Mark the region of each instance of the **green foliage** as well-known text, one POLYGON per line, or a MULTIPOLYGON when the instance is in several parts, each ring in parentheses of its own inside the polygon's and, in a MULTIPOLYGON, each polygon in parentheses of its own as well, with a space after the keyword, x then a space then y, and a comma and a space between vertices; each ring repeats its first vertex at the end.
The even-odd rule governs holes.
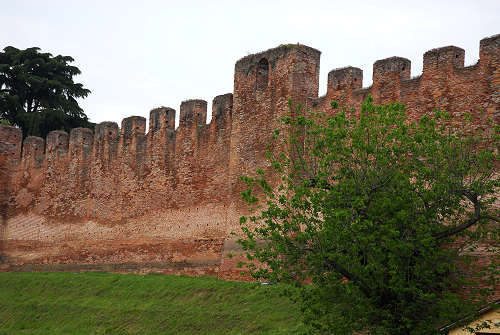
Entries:
POLYGON ((75 127, 93 127, 78 104, 77 98, 85 97, 91 92, 81 84, 73 82, 73 77, 81 73, 77 67, 69 65, 74 61, 72 57, 59 55, 54 57, 49 53, 42 53, 35 47, 22 50, 9 46, 0 53, 0 119, 5 119, 12 125, 22 128, 24 137, 31 135, 45 137, 51 130, 69 130, 75 127))
MULTIPOLYGON (((437 111, 432 116, 426 115, 414 122, 408 121, 404 105, 399 102, 377 107, 369 97, 362 106, 360 117, 348 117, 345 110, 335 110, 332 116, 307 110, 281 120, 289 134, 278 136, 276 131, 268 156, 274 169, 271 179, 260 171, 255 177, 243 177, 249 188, 243 194, 243 199, 255 206, 255 215, 240 219, 245 237, 239 240, 250 261, 247 265, 253 277, 296 284, 297 290, 293 298, 300 304, 305 321, 319 333, 332 334, 351 334, 359 331, 374 334, 437 334, 440 327, 474 311, 494 291, 486 288, 498 282, 499 268, 499 212, 491 207, 499 191, 500 181, 495 169, 498 165, 499 126, 491 125, 492 134, 467 135, 453 127, 448 113, 437 111), (475 262, 473 254, 479 246, 489 253, 489 264, 475 262)), ((333 109, 339 108, 337 103, 331 103, 333 109)))
POLYGON ((173 334, 177 335, 206 334, 248 334, 289 335, 298 334, 303 327, 298 320, 298 310, 285 298, 280 295, 283 286, 262 286, 256 283, 229 282, 210 278, 197 278, 182 276, 93 273, 0 273, 0 334, 41 334, 70 334, 74 335, 93 334, 111 334, 115 335, 128 334, 173 334))

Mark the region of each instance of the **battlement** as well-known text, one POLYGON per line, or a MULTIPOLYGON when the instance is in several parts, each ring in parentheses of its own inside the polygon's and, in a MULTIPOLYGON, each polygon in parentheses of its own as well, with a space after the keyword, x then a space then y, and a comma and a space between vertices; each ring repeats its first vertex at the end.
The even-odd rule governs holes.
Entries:
POLYGON ((95 140, 94 146, 97 147, 104 145, 105 143, 116 142, 120 136, 118 127, 117 123, 113 122, 101 122, 95 126, 95 136, 94 140, 95 140))
MULTIPOLYGON (((0 125, 0 153, 15 164, 17 158, 21 158, 25 169, 34 168, 41 168, 45 163, 55 165, 59 164, 58 160, 67 160, 80 162, 93 160, 108 164, 122 157, 137 158, 137 154, 145 155, 146 145, 150 147, 148 154, 153 155, 152 150, 166 150, 169 142, 171 147, 175 142, 176 134, 195 125, 206 125, 207 109, 207 102, 199 99, 185 100, 180 106, 181 116, 181 121, 179 129, 175 130, 175 121, 176 111, 168 107, 160 107, 150 111, 149 126, 148 132, 146 135, 146 118, 139 116, 131 116, 123 119, 119 129, 117 123, 105 121, 96 125, 93 133, 91 129, 83 128, 74 128, 69 136, 65 131, 53 131, 48 134, 46 140, 39 137, 29 136, 23 142, 21 129, 10 126, 0 125)), ((218 123, 224 128, 229 128, 226 123, 230 122, 233 105, 233 95, 230 93, 214 97, 212 105, 213 124, 218 123)), ((156 155, 162 154, 156 151, 156 155)), ((174 152, 173 147, 170 151, 174 152)))
POLYGON ((22 130, 18 128, 10 126, 0 124, 0 155, 2 154, 6 156, 8 160, 15 161, 21 158, 22 137, 22 130))
MULTIPOLYGON (((232 122, 237 124, 235 130, 255 134, 259 132, 260 123, 254 117, 265 119, 269 113, 276 115, 273 110, 284 108, 270 105, 269 93, 258 93, 270 90, 283 94, 283 102, 291 95, 311 98, 317 108, 326 108, 329 104, 328 98, 337 98, 358 105, 369 93, 379 102, 402 100, 414 91, 435 85, 448 87, 458 81, 463 82, 473 77, 475 81, 485 79, 484 66, 499 65, 500 34, 481 39, 479 65, 460 72, 455 72, 464 68, 465 50, 455 46, 448 46, 429 50, 423 56, 423 75, 410 80, 411 62, 404 57, 391 57, 373 62, 373 86, 363 89, 363 70, 352 66, 334 69, 328 75, 326 99, 316 99, 313 93, 318 90, 316 83, 318 75, 320 51, 307 46, 296 44, 281 45, 275 48, 241 58, 235 65, 235 93, 214 97, 212 105, 212 124, 224 124, 222 129, 233 128, 232 122), (245 121, 249 117, 255 120, 253 125, 245 121), (233 120, 235 110, 237 119, 233 120)), ((183 157, 182 149, 175 149, 175 142, 183 139, 177 133, 191 129, 195 126, 207 126, 207 101, 199 99, 184 100, 180 106, 180 129, 175 129, 176 110, 168 107, 160 107, 150 111, 149 128, 146 135, 146 118, 139 116, 131 116, 123 119, 120 129, 115 122, 103 122, 95 126, 95 134, 90 129, 80 128, 73 129, 70 135, 62 131, 53 131, 45 139, 34 137, 27 137, 21 147, 21 130, 14 127, 0 125, 0 150, 13 161, 20 156, 25 167, 41 168, 45 159, 51 165, 55 160, 64 159, 77 160, 116 161, 121 156, 136 160, 138 156, 153 155, 152 151, 165 150, 170 146, 169 160, 173 160, 173 155, 183 157)), ((208 139, 203 140, 211 131, 199 128, 197 146, 208 139)), ((248 148, 253 151, 254 142, 248 148)), ((422 93, 415 94, 423 98, 422 93)), ((276 101, 274 92, 272 100, 276 101)), ((230 143, 226 149, 230 151, 230 143)))
POLYGON ((149 120, 149 133, 151 134, 155 133, 160 132, 167 129, 173 131, 175 128, 175 117, 176 113, 174 109, 165 107, 162 107, 151 110, 149 120))
POLYGON ((402 80, 409 79, 411 71, 411 63, 408 59, 396 56, 376 61, 373 66, 373 82, 378 84, 378 83, 397 79, 402 80))
POLYGON ((118 127, 117 123, 113 122, 101 122, 95 126, 94 143, 94 156, 96 160, 103 162, 109 162, 114 160, 117 158, 118 150, 118 145, 120 136, 118 127))
MULTIPOLYGON (((363 89, 363 70, 351 66, 335 69, 329 72, 327 86, 327 99, 316 99, 314 93, 318 91, 317 82, 320 51, 304 45, 294 44, 281 45, 266 51, 246 56, 235 63, 235 93, 214 97, 212 107, 212 123, 224 124, 223 129, 235 127, 233 131, 242 132, 243 137, 261 132, 263 128, 255 117, 265 120, 268 114, 276 115, 276 109, 284 110, 281 105, 270 106, 271 100, 277 102, 275 93, 271 95, 268 91, 279 92, 285 102, 290 96, 311 98, 320 109, 329 105, 328 98, 336 98, 357 105, 370 93, 379 102, 401 100, 424 87, 456 85, 456 80, 463 83, 471 78, 478 81, 485 78, 484 68, 499 63, 500 34, 481 39, 479 66, 464 68, 465 50, 455 46, 448 46, 429 50, 423 56, 423 75, 410 80, 411 62, 404 57, 392 57, 375 61, 373 67, 373 86, 363 89), (249 117, 254 120, 252 125, 246 121, 249 117), (233 121, 233 112, 237 115, 233 121), (457 72, 463 68, 467 71, 457 72), (232 125, 226 124, 229 119, 232 125)), ((139 116, 126 117, 121 123, 121 129, 115 122, 103 122, 95 126, 95 134, 90 129, 76 128, 69 135, 61 131, 53 131, 44 139, 32 137, 26 138, 22 146, 22 160, 25 166, 41 168, 45 159, 50 164, 59 159, 70 159, 87 160, 91 159, 109 162, 115 161, 122 156, 128 156, 127 160, 140 158, 171 146, 170 160, 175 156, 183 157, 183 152, 174 143, 189 135, 175 135, 196 126, 207 126, 206 131, 198 127, 196 145, 200 145, 208 140, 210 125, 206 125, 207 115, 207 101, 198 99, 182 101, 180 108, 180 129, 175 129, 176 110, 164 106, 150 111, 149 130, 146 135, 146 118, 139 116)), ((21 157, 21 131, 14 127, 0 126, 0 150, 11 158, 21 157)), ((238 143, 240 147, 254 148, 255 144, 245 145, 238 143)), ((156 152, 154 156, 162 156, 161 152, 156 152)), ((415 94, 423 98, 423 93, 415 94)))
POLYGON ((67 133, 63 131, 57 131, 57 130, 49 133, 46 139, 46 149, 45 151, 47 155, 61 156, 67 153, 69 148, 69 137, 67 133))
POLYGON ((262 108, 270 105, 273 96, 293 96, 299 98, 296 100, 304 100, 308 97, 317 95, 318 91, 320 52, 313 48, 298 44, 287 44, 255 54, 249 55, 237 61, 235 65, 234 86, 235 109, 239 112, 247 109, 239 104, 240 102, 250 106, 262 108))
POLYGON ((88 158, 92 152, 93 148, 93 133, 91 129, 85 128, 75 128, 70 131, 69 148, 71 158, 88 158))
POLYGON ((442 71, 453 71, 451 70, 464 67, 465 50, 454 46, 448 46, 446 47, 438 48, 427 51, 424 55, 423 68, 423 72, 425 73, 432 70, 439 69, 442 71))
POLYGON ((212 102, 212 118, 216 120, 216 122, 222 120, 226 120, 231 118, 231 116, 233 105, 233 96, 232 92, 227 94, 221 95, 215 97, 212 102))
MULTIPOLYGON (((376 61, 373 66, 373 86, 362 88, 362 71, 354 67, 350 67, 335 69, 329 72, 326 99, 311 99, 311 103, 322 108, 329 105, 328 99, 336 99, 342 101, 349 101, 357 107, 370 93, 374 98, 376 103, 386 103, 392 101, 399 101, 408 102, 410 107, 419 100, 430 103, 438 97, 426 98, 422 91, 425 87, 434 89, 438 86, 453 91, 449 98, 459 98, 461 85, 472 80, 478 81, 494 80, 493 76, 494 68, 498 68, 500 48, 500 34, 480 40, 480 59, 476 65, 464 68, 465 50, 455 46, 449 46, 431 49, 423 54, 423 74, 410 79, 411 69, 411 63, 408 59, 396 56, 376 61), (409 101, 405 101, 409 95, 414 95, 409 101)), ((451 109, 451 100, 449 101, 439 101, 434 107, 451 109)), ((472 89, 477 91, 477 87, 472 89)))
POLYGON ((190 100, 182 101, 180 108, 180 120, 179 127, 189 127, 193 125, 202 125, 206 124, 207 114, 207 102, 203 100, 195 99, 190 100))
POLYGON ((498 60, 499 54, 498 56, 498 51, 500 47, 500 34, 498 34, 485 38, 480 41, 480 60, 482 59, 483 61, 490 57, 495 58, 498 60))
POLYGON ((44 139, 39 137, 29 136, 25 138, 23 143, 22 160, 25 167, 32 168, 38 168, 42 165, 44 158, 44 139))
POLYGON ((291 55, 300 54, 306 57, 316 58, 320 56, 321 52, 316 49, 304 45, 296 44, 284 44, 277 47, 258 53, 246 56, 237 61, 235 65, 235 72, 242 72, 248 75, 252 73, 256 74, 258 68, 262 67, 262 60, 264 59, 270 64, 272 68, 276 67, 279 61, 290 56, 291 55))
POLYGON ((132 139, 135 135, 145 135, 146 127, 146 118, 139 116, 131 116, 122 120, 121 127, 121 136, 124 141, 132 139))
MULTIPOLYGON (((222 270, 222 245, 232 231, 238 230, 238 219, 247 209, 239 196, 245 186, 237 177, 254 173, 257 168, 268 168, 265 157, 268 141, 274 129, 280 126, 276 119, 289 113, 288 102, 304 103, 328 114, 335 113, 329 102, 335 100, 356 111, 369 94, 378 104, 399 101, 406 104, 409 118, 415 119, 438 108, 451 112, 453 122, 468 130, 489 127, 488 118, 500 122, 499 70, 500 66, 500 34, 480 40, 480 60, 475 66, 464 67, 465 50, 451 45, 430 50, 423 55, 423 73, 410 79, 411 61, 402 57, 392 57, 376 61, 373 65, 373 86, 363 88, 363 70, 352 66, 334 69, 328 74, 327 95, 318 98, 320 51, 303 45, 286 45, 244 57, 235 63, 234 92, 213 97, 211 122, 207 124, 207 101, 198 99, 182 101, 179 110, 179 127, 175 129, 176 109, 161 107, 150 110, 148 128, 144 116, 131 116, 123 119, 120 126, 114 122, 100 122, 94 129, 76 128, 69 134, 62 131, 51 131, 45 139, 29 136, 22 142, 22 131, 15 127, 0 125, 0 166, 2 174, 3 193, 7 192, 7 230, 5 240, 18 241, 30 256, 22 256, 15 247, 2 251, 17 264, 31 263, 112 264, 117 263, 136 264, 137 271, 148 268, 145 264, 161 264, 161 271, 166 272, 173 261, 185 265, 179 273, 190 273, 185 264, 208 258, 222 270), (472 114, 474 122, 463 120, 464 113, 472 114), (55 256, 51 250, 58 250, 63 256, 55 256), (210 242, 193 243, 205 239, 210 242), (64 245, 69 240, 72 247, 64 245)), ((227 265, 223 276, 240 272, 227 265)), ((218 273, 211 266, 208 273, 218 273)))
POLYGON ((361 69, 354 67, 351 66, 347 67, 335 69, 329 72, 328 77, 328 91, 334 90, 351 89, 362 88, 363 75, 363 71, 361 69))

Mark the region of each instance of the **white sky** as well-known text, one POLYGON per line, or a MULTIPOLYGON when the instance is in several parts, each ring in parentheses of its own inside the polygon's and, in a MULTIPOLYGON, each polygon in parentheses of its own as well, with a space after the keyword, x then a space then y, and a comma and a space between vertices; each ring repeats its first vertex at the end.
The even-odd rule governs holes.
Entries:
POLYGON ((422 58, 425 51, 438 47, 453 45, 465 48, 465 65, 474 64, 479 58, 479 39, 500 33, 500 0, 482 1, 478 0, 360 1, 351 0, 253 1, 228 0, 224 1, 110 1, 0 0, 0 50, 9 45, 19 48, 38 46, 45 52, 72 56, 83 74, 74 78, 93 92, 80 103, 92 122, 113 121, 120 123, 123 118, 133 115, 147 116, 152 108, 166 106, 179 110, 180 101, 197 98, 207 100, 210 120, 211 102, 216 95, 232 92, 234 65, 239 58, 286 43, 301 43, 321 50, 320 94, 325 94, 327 74, 331 69, 351 65, 364 69, 364 87, 371 85, 372 65, 376 60, 392 56, 406 57, 412 61, 412 77, 422 72, 422 58))

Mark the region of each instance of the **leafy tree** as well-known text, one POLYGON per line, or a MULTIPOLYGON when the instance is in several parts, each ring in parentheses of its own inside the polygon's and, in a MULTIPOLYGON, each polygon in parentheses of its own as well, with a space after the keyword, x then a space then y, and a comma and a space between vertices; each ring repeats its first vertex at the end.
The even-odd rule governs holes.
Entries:
POLYGON ((41 53, 39 48, 33 47, 22 51, 9 45, 0 54, 0 119, 6 120, 11 124, 22 128, 24 137, 31 135, 44 137, 52 130, 69 130, 75 127, 93 127, 75 99, 85 97, 91 92, 80 84, 73 81, 74 76, 80 74, 80 70, 76 67, 69 64, 75 60, 71 57, 58 55, 54 57, 49 53, 41 53))
POLYGON ((240 218, 245 237, 239 240, 249 259, 247 266, 254 278, 292 283, 299 289, 290 291, 301 306, 305 320, 314 332, 332 334, 438 334, 440 327, 472 312, 498 289, 499 261, 499 228, 498 210, 493 206, 500 186, 497 151, 500 135, 499 125, 492 125, 489 137, 467 134, 454 127, 448 115, 443 112, 426 115, 414 122, 407 119, 404 105, 399 102, 377 107, 369 97, 362 106, 359 117, 348 117, 353 111, 347 113, 332 101, 332 108, 338 110, 331 116, 298 107, 293 117, 282 118, 282 131, 276 130, 271 147, 283 150, 270 149, 271 174, 258 169, 256 177, 242 177, 249 187, 243 194, 244 199, 255 206, 254 215, 240 218), (489 255, 489 262, 478 262, 473 254, 477 247, 489 255))

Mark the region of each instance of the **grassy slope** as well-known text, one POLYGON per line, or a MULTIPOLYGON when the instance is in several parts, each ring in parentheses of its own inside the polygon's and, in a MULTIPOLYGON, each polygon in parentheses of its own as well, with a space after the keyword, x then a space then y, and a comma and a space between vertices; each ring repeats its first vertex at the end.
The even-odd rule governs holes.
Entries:
POLYGON ((278 287, 274 286, 269 287, 251 283, 226 282, 211 278, 196 278, 181 276, 147 275, 95 273, 0 273, 0 334, 292 334, 300 329, 298 310, 285 298, 280 296, 278 287))

